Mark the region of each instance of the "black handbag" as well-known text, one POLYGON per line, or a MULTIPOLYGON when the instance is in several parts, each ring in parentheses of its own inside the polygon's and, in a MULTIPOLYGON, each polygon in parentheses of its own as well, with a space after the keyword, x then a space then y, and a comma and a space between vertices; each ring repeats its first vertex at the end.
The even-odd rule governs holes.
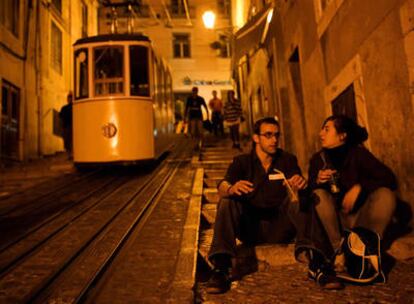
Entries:
POLYGON ((362 227, 357 227, 350 230, 345 230, 345 235, 342 249, 345 255, 345 265, 348 273, 343 274, 337 274, 338 277, 347 281, 364 284, 373 282, 374 280, 385 283, 386 278, 382 270, 381 261, 381 251, 380 236, 375 232, 362 227))
POLYGON ((213 126, 210 120, 204 120, 203 123, 203 128, 209 132, 212 132, 213 128, 213 126))

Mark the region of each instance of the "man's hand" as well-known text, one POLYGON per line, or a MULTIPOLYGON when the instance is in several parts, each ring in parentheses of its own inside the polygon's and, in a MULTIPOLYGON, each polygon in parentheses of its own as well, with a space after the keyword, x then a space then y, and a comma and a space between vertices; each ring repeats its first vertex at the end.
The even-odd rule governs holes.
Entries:
POLYGON ((316 184, 320 184, 328 182, 331 178, 331 177, 335 172, 336 174, 336 170, 328 169, 324 169, 326 170, 319 170, 316 182, 318 183, 316 184))
POLYGON ((252 183, 246 180, 240 180, 231 186, 227 191, 229 195, 240 195, 249 193, 253 191, 254 190, 253 185, 252 183))
POLYGON ((294 175, 290 178, 287 180, 289 184, 292 188, 292 190, 297 191, 306 188, 307 184, 307 182, 305 178, 304 179, 301 175, 295 174, 297 175, 294 175))
POLYGON ((355 203, 357 200, 360 193, 362 189, 360 184, 355 184, 347 191, 343 199, 342 204, 342 211, 347 214, 351 212, 354 207, 355 203))

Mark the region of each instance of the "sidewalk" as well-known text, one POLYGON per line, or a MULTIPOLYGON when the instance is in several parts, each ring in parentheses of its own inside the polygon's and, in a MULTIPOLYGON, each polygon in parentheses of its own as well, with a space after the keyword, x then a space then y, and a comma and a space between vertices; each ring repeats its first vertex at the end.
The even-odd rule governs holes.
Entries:
MULTIPOLYGON (((220 295, 214 295, 206 293, 204 281, 208 279, 207 270, 209 263, 207 257, 213 233, 212 229, 216 213, 216 207, 219 199, 215 184, 224 176, 225 170, 236 152, 224 141, 215 143, 206 141, 205 145, 197 158, 193 157, 193 165, 204 168, 202 208, 202 227, 200 231, 199 253, 203 260, 205 266, 199 268, 198 275, 199 279, 195 287, 196 293, 195 297, 196 303, 318 303, 322 301, 328 303, 413 303, 414 293, 414 234, 412 233, 399 238, 393 242, 391 248, 387 250, 388 260, 395 260, 389 275, 389 282, 385 284, 377 284, 366 286, 356 286, 348 285, 344 291, 330 292, 323 291, 313 282, 306 278, 307 269, 306 265, 300 264, 293 258, 293 244, 285 245, 265 245, 257 246, 252 250, 240 251, 237 262, 246 259, 252 262, 254 269, 247 268, 242 270, 249 274, 234 282, 230 291, 220 295)), ((244 149, 244 154, 249 151, 247 145, 244 149)))
POLYGON ((73 173, 76 171, 71 160, 69 160, 67 154, 62 152, 52 155, 37 159, 25 162, 17 162, 10 164, 0 164, 0 199, 7 197, 15 193, 31 187, 52 178, 65 174, 73 173))

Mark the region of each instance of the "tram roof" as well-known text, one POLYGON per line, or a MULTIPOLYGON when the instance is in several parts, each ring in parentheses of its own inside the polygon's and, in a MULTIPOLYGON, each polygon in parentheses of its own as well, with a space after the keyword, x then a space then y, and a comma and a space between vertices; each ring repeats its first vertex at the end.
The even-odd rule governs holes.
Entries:
POLYGON ((140 34, 106 34, 104 35, 100 35, 83 38, 77 40, 74 44, 75 45, 76 45, 87 43, 98 42, 119 41, 150 41, 148 37, 140 34))

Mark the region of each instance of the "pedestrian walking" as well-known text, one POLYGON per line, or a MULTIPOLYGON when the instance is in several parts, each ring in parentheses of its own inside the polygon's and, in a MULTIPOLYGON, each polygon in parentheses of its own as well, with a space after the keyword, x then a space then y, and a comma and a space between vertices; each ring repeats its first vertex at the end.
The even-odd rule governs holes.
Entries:
POLYGON ((61 120, 64 145, 64 149, 68 154, 69 160, 70 158, 71 160, 73 151, 72 150, 72 123, 73 117, 72 119, 73 113, 73 93, 70 91, 67 96, 67 104, 62 107, 59 114, 61 120))
POLYGON ((242 110, 240 102, 235 97, 235 93, 233 90, 229 90, 227 97, 227 101, 224 107, 224 117, 226 125, 229 127, 230 131, 231 138, 233 143, 233 148, 240 149, 240 138, 239 127, 241 122, 242 116, 242 110))
POLYGON ((217 137, 220 133, 221 136, 224 136, 223 115, 222 116, 223 104, 221 99, 217 97, 217 91, 213 89, 212 93, 213 97, 209 102, 209 107, 212 113, 212 122, 214 135, 217 137))
POLYGON ((203 117, 201 107, 204 107, 207 114, 207 121, 208 119, 208 111, 205 99, 198 95, 198 88, 193 86, 191 96, 188 97, 185 108, 185 124, 188 120, 189 126, 189 130, 191 135, 196 141, 195 149, 200 149, 203 139, 203 117))

